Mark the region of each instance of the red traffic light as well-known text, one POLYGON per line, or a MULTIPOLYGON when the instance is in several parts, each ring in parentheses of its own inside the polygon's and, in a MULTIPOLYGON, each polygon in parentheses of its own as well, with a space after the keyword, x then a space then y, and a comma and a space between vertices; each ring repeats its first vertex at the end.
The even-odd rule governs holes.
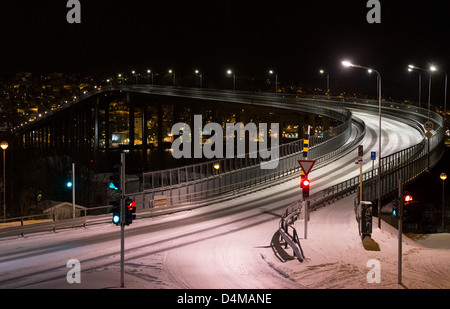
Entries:
POLYGON ((304 179, 301 179, 301 188, 304 188, 309 187, 310 183, 310 180, 306 178, 302 178, 304 179))
POLYGON ((413 201, 413 197, 410 195, 408 194, 404 196, 404 203, 405 205, 413 201))
POLYGON ((133 201, 127 204, 128 211, 129 209, 130 211, 134 208, 136 207, 136 203, 137 202, 133 201))

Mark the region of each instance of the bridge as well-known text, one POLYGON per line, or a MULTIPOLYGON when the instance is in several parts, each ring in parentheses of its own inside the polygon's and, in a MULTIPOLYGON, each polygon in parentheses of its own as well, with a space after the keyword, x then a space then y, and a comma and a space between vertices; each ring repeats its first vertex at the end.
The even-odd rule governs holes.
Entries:
POLYGON ((299 139, 307 132, 307 123, 322 136, 330 127, 334 127, 345 121, 348 116, 339 112, 305 104, 293 110, 287 102, 278 102, 283 97, 265 93, 261 94, 189 88, 166 87, 147 85, 119 85, 100 88, 84 95, 73 102, 65 104, 57 110, 44 113, 34 121, 18 126, 15 130, 19 147, 51 154, 56 152, 73 156, 81 152, 85 158, 77 158, 94 167, 98 171, 107 171, 118 161, 119 153, 125 150, 134 157, 132 162, 137 162, 136 166, 129 164, 130 171, 134 167, 140 171, 157 170, 200 162, 204 160, 174 160, 169 152, 173 138, 171 128, 175 123, 184 122, 192 126, 196 114, 202 115, 205 123, 215 122, 223 125, 228 122, 266 122, 279 123, 283 132, 282 143, 299 139))
MULTIPOLYGON (((271 283, 264 283, 252 274, 248 280, 242 276, 253 269, 247 262, 256 261, 254 247, 267 245, 267 237, 278 230, 279 214, 290 215, 295 209, 292 205, 299 202, 298 179, 300 172, 297 160, 302 158, 301 140, 280 145, 280 162, 275 170, 260 170, 260 161, 248 158, 219 160, 219 170, 214 169, 212 161, 155 171, 144 172, 138 189, 126 193, 138 203, 137 221, 128 230, 131 246, 125 254, 136 262, 148 257, 155 263, 170 264, 170 278, 176 278, 175 283, 161 274, 157 275, 178 287, 221 287, 225 286, 254 287, 250 282, 260 287, 272 287, 271 283), (157 196, 166 196, 168 201, 163 208, 153 204, 157 196), (195 267, 197 279, 190 278, 188 272, 195 267), (213 256, 220 256, 225 262, 217 261, 213 256), (219 282, 210 279, 219 277, 224 279, 219 282), (176 212, 176 216, 164 216, 176 212)), ((318 209, 358 192, 359 180, 359 167, 353 163, 357 157, 356 147, 360 144, 364 146, 365 155, 376 149, 378 137, 378 102, 367 100, 321 97, 280 97, 273 95, 170 88, 160 89, 136 86, 128 89, 145 92, 162 91, 178 97, 191 96, 206 98, 216 97, 218 101, 292 110, 303 110, 339 120, 341 124, 316 137, 309 152, 309 158, 316 160, 317 164, 309 176, 312 181, 310 200, 312 209, 318 209)), ((381 168, 365 164, 363 170, 363 199, 378 202, 377 180, 380 175, 382 204, 394 196, 399 177, 406 183, 414 181, 440 160, 444 150, 443 118, 432 112, 430 117, 436 126, 428 139, 423 124, 428 118, 428 112, 415 106, 382 101, 382 139, 381 168)), ((89 254, 88 247, 95 245, 98 250, 96 257, 86 262, 86 269, 94 269, 100 265, 107 267, 117 262, 110 250, 110 242, 119 236, 110 225, 99 234, 79 241, 77 247, 81 254, 89 254)), ((5 278, 5 282, 14 286, 14 278, 33 282, 33 274, 21 269, 15 276, 5 278)), ((18 132, 25 144, 30 140, 30 130, 46 127, 37 122, 18 132)), ((300 287, 284 276, 276 280, 276 287, 300 287)), ((273 267, 264 261, 267 256, 256 263, 266 265, 262 276, 268 275, 273 267)), ((88 227, 95 218, 97 225, 99 216, 88 216, 84 217, 83 224, 88 227)), ((55 268, 48 272, 46 280, 52 280, 62 271, 55 268)), ((59 245, 55 243, 50 251, 61 253, 59 245)), ((41 264, 38 259, 30 263, 36 267, 41 264)), ((110 216, 103 215, 105 222, 110 220, 110 216)), ((67 251, 60 259, 71 254, 67 251)), ((94 98, 96 94, 89 94, 88 98, 94 98)))

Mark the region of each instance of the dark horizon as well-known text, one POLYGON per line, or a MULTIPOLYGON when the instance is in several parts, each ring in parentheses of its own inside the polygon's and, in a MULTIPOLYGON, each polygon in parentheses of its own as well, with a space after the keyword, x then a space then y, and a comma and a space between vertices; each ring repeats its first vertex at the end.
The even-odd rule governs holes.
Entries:
MULTIPOLYGON (((262 77, 266 76, 269 69, 276 70, 280 82, 295 81, 316 85, 324 78, 318 74, 319 69, 326 69, 330 75, 330 84, 351 85, 355 88, 371 82, 362 80, 365 73, 343 68, 339 61, 349 59, 359 64, 377 69, 383 77, 383 96, 400 96, 412 99, 417 91, 417 74, 407 73, 407 65, 412 63, 420 67, 427 67, 432 64, 445 71, 450 69, 450 64, 447 56, 450 52, 450 42, 446 39, 450 21, 447 17, 450 4, 441 2, 427 2, 423 0, 386 2, 381 0, 381 24, 369 24, 365 18, 368 12, 367 1, 313 1, 278 2, 238 1, 152 3, 148 1, 81 1, 81 24, 70 24, 66 21, 67 1, 16 1, 6 3, 2 11, 0 33, 3 43, 1 77, 24 71, 40 74, 56 72, 104 75, 134 70, 141 72, 151 69, 156 72, 166 72, 170 67, 181 75, 191 74, 195 68, 212 78, 223 76, 228 68, 234 69, 236 75, 262 77)), ((438 93, 443 90, 444 74, 437 72, 433 85, 438 93)), ((427 76, 423 75, 423 94, 427 91, 427 76)))

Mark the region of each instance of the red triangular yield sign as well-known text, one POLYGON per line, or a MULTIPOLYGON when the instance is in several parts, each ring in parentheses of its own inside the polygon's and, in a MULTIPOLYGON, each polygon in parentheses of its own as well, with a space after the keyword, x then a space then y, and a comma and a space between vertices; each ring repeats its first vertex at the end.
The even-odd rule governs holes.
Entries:
POLYGON ((298 160, 298 162, 302 169, 305 175, 308 175, 312 168, 315 163, 315 160, 298 160))

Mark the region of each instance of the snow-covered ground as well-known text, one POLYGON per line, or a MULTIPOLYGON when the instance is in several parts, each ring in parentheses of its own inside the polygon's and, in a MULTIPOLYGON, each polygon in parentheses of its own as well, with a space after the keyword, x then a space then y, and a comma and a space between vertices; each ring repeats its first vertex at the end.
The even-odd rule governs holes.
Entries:
MULTIPOLYGON (((354 288, 375 289, 398 288, 423 289, 450 288, 450 234, 416 235, 419 239, 415 241, 403 235, 403 250, 402 285, 398 284, 397 264, 398 254, 397 230, 384 222, 381 229, 377 229, 375 217, 372 238, 380 247, 380 251, 364 250, 353 211, 353 200, 355 196, 350 196, 331 205, 312 212, 308 227, 307 239, 303 239, 304 221, 300 218, 295 224, 306 259, 308 260, 301 262, 291 256, 292 252, 290 248, 280 252, 280 246, 277 246, 276 228, 279 218, 269 214, 264 221, 258 220, 252 228, 236 225, 232 227, 218 226, 213 233, 208 229, 204 230, 204 235, 196 233, 196 239, 188 244, 189 235, 182 237, 176 231, 168 241, 152 247, 152 252, 147 252, 148 242, 140 237, 126 237, 126 247, 134 247, 133 253, 126 253, 125 270, 125 287, 135 289, 172 288, 176 289, 188 288, 226 289, 333 288, 341 289, 354 288), (380 283, 369 283, 367 277, 375 266, 367 264, 369 260, 379 261, 380 283)), ((30 288, 120 288, 120 270, 117 255, 114 264, 83 270, 85 255, 81 257, 81 283, 68 284, 65 276, 70 268, 61 267, 58 271, 60 278, 21 287, 30 288)), ((78 231, 85 237, 93 236, 100 231, 94 227, 78 231)), ((38 242, 42 242, 38 235, 29 237, 38 242)), ((119 245, 115 242, 110 249, 115 251, 119 245)), ((177 219, 186 217, 187 213, 179 215, 177 219)), ((153 243, 158 243, 160 239, 154 239, 153 243)), ((68 232, 61 232, 67 236, 68 232)))
MULTIPOLYGON (((403 236, 403 285, 397 284, 397 230, 384 222, 381 229, 377 229, 377 220, 373 225, 372 239, 380 246, 380 251, 368 251, 363 247, 353 209, 354 194, 311 213, 311 219, 308 223, 308 238, 303 237, 303 219, 298 220, 295 224, 307 261, 301 262, 291 256, 292 249, 282 250, 277 233, 280 215, 287 205, 299 198, 299 179, 294 179, 272 187, 227 201, 189 211, 159 217, 137 220, 125 230, 125 288, 166 289, 202 288, 215 289, 356 288, 372 289, 387 288, 450 288, 450 234, 414 235, 415 241, 403 236), (373 274, 376 269, 380 283, 368 283, 368 273, 373 274), (368 264, 368 260, 379 264, 378 268, 368 264)), ((27 235, 23 238, 0 239, 0 288, 120 288, 120 228, 112 224, 103 224, 85 228, 27 235), (71 259, 79 259, 81 267, 81 283, 68 283, 66 277, 71 270, 66 264, 71 259)), ((355 154, 349 154, 327 166, 313 168, 310 178, 313 182, 311 189, 312 193, 359 174, 359 167, 354 165, 355 154)), ((385 152, 394 152, 417 142, 422 137, 405 125, 386 119, 384 123, 383 148, 385 152)), ((376 149, 376 120, 361 114, 361 118, 369 125, 367 136, 362 143, 367 154, 376 149)), ((363 170, 371 169, 371 164, 367 164, 363 170)))

